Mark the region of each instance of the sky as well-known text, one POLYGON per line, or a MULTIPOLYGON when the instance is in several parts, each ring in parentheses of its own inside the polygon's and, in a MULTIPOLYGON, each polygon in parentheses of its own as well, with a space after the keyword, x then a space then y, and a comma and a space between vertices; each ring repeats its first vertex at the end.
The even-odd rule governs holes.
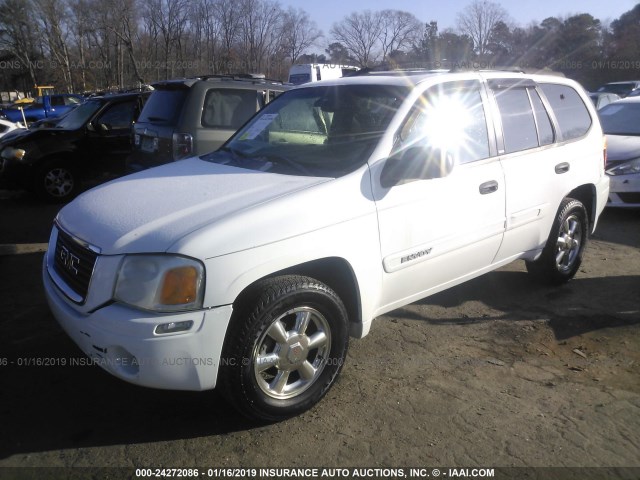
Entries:
MULTIPOLYGON (((414 14, 420 21, 427 23, 433 20, 437 21, 439 30, 456 27, 456 17, 472 0, 310 0, 279 0, 284 7, 291 6, 305 10, 325 35, 324 43, 328 43, 329 32, 333 24, 340 21, 354 11, 394 9, 407 11, 414 14)), ((538 23, 551 16, 564 17, 586 12, 603 22, 617 19, 622 14, 630 10, 638 3, 634 0, 519 0, 492 0, 503 6, 511 18, 517 25, 525 27, 534 22, 538 23)))

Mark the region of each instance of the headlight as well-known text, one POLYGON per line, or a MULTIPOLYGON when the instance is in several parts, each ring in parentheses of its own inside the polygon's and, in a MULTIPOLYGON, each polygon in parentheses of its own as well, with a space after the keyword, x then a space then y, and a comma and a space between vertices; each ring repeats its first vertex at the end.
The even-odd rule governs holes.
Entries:
POLYGON ((124 258, 118 273, 114 295, 116 300, 142 309, 165 312, 202 309, 205 279, 204 266, 199 261, 189 258, 170 255, 131 255, 124 258))
POLYGON ((640 158, 639 158, 616 166, 606 171, 606 173, 613 176, 620 175, 636 174, 640 173, 640 158))
POLYGON ((5 159, 12 160, 18 160, 18 161, 22 160, 26 153, 25 149, 19 149, 12 147, 7 147, 2 150, 1 157, 5 159))

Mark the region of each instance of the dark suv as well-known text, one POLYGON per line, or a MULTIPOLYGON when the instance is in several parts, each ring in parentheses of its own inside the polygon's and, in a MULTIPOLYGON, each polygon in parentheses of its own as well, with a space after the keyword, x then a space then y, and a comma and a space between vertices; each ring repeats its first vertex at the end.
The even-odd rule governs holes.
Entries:
POLYGON ((32 191, 49 201, 60 202, 67 201, 79 192, 82 180, 106 180, 125 173, 125 162, 131 151, 131 125, 139 114, 149 92, 121 94, 92 98, 69 113, 52 128, 30 130, 0 143, 0 156, 4 166, 3 179, 7 185, 22 187, 32 191))
POLYGON ((217 75, 160 82, 152 85, 155 90, 150 97, 134 127, 134 150, 128 162, 131 170, 137 170, 216 150, 257 111, 281 93, 291 87, 281 82, 248 76, 221 76, 217 75))

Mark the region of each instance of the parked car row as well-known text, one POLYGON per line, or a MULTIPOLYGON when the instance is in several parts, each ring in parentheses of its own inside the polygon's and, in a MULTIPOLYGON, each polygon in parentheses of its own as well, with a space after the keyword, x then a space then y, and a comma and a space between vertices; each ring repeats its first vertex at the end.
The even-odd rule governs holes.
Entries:
MULTIPOLYGON (((10 123, 0 124, 6 135, 0 141, 0 172, 8 183, 33 191, 48 201, 66 202, 81 190, 83 184, 98 182, 128 173, 216 150, 257 111, 292 86, 258 77, 213 75, 201 77, 160 82, 153 85, 154 91, 89 98, 84 104, 80 103, 81 97, 76 95, 52 95, 43 97, 25 108, 25 114, 32 122, 28 131, 10 123), (111 120, 114 111, 122 115, 115 124, 111 120), (66 118, 80 104, 82 109, 66 118)), ((640 112, 629 99, 640 93, 640 80, 605 84, 589 95, 600 115, 608 141, 609 155, 607 172, 612 178, 609 206, 624 207, 640 207, 640 193, 638 163, 640 156, 640 136, 633 125, 640 124, 640 112), (620 95, 628 97, 620 102, 620 95)), ((18 120, 19 109, 4 109, 4 115, 18 120)))
MULTIPOLYGON (((66 202, 78 193, 84 185, 103 181, 134 171, 215 150, 259 109, 289 87, 281 83, 258 78, 225 76, 211 76, 157 83, 154 91, 110 95, 90 98, 64 113, 55 107, 56 117, 39 120, 44 123, 40 129, 33 125, 30 129, 0 141, 0 158, 3 164, 3 177, 6 183, 30 190, 46 200, 54 202, 66 202)), ((52 98, 43 103, 51 107, 56 101, 52 98)))

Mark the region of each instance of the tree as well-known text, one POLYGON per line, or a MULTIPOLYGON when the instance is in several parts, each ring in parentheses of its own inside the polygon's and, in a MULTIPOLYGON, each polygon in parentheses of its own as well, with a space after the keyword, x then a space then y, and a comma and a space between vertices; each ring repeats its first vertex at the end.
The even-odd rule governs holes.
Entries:
POLYGON ((498 22, 505 22, 507 18, 507 13, 502 6, 494 2, 483 0, 474 0, 457 16, 458 29, 464 34, 468 35, 473 40, 475 52, 483 60, 489 52, 489 45, 491 41, 491 34, 493 30, 498 22))
POLYGON ((444 68, 448 65, 454 68, 458 65, 467 63, 472 59, 473 49, 473 40, 467 35, 459 35, 450 29, 446 29, 439 36, 438 40, 441 62, 438 68, 444 68))
POLYGON ((349 52, 345 46, 338 42, 334 42, 329 45, 327 49, 325 49, 326 54, 329 55, 329 59, 331 63, 339 65, 342 64, 347 64, 353 60, 349 57, 349 52))
POLYGON ((188 0, 146 0, 146 15, 150 20, 159 36, 163 50, 163 57, 162 61, 165 73, 165 78, 169 78, 175 75, 174 69, 174 64, 182 65, 182 47, 188 21, 187 16, 189 12, 188 5, 188 0), (177 62, 173 62, 174 58, 177 62))
POLYGON ((241 20, 242 12, 238 9, 234 0, 218 0, 216 3, 216 10, 220 24, 220 29, 223 52, 216 68, 223 73, 228 73, 233 69, 231 64, 233 56, 233 47, 239 37, 241 29, 241 20))
POLYGON ((30 0, 4 0, 0 5, 0 48, 13 57, 17 59, 20 64, 18 71, 26 69, 32 86, 38 83, 36 72, 36 62, 39 58, 37 40, 39 36, 38 25, 33 22, 31 16, 34 6, 30 0))
POLYGON ((421 27, 420 21, 412 14, 408 12, 395 10, 385 10, 381 12, 381 28, 380 40, 382 47, 383 62, 391 53, 405 49, 417 43, 419 38, 421 27))
POLYGON ((291 64, 295 63, 299 56, 308 48, 315 44, 318 39, 322 36, 322 32, 317 29, 315 22, 311 21, 308 13, 301 9, 296 9, 290 6, 284 15, 283 26, 283 48, 286 52, 286 56, 291 59, 291 64))
POLYGON ((625 13, 617 20, 611 22, 611 43, 612 55, 615 59, 624 60, 636 60, 640 51, 640 3, 631 10, 625 13))
POLYGON ((68 17, 67 4, 53 0, 34 0, 35 11, 46 42, 46 47, 49 54, 49 58, 53 59, 59 66, 58 72, 62 74, 62 82, 66 91, 70 93, 74 91, 70 66, 71 62, 67 42, 67 36, 68 28, 64 23, 66 18, 68 17))
POLYGON ((332 35, 336 41, 342 44, 361 67, 367 67, 375 63, 381 52, 375 48, 380 39, 383 18, 380 12, 374 12, 367 10, 361 13, 356 12, 352 13, 339 23, 335 24, 331 30, 332 35))
POLYGON ((272 0, 243 0, 242 7, 243 13, 240 20, 240 53, 241 63, 235 69, 251 73, 263 72, 265 60, 277 49, 282 30, 282 11, 278 3, 272 0))
POLYGON ((473 41, 466 35, 459 35, 449 28, 439 34, 437 22, 431 21, 425 28, 419 50, 422 59, 428 63, 429 68, 454 68, 467 62, 470 60, 473 52, 473 41))

